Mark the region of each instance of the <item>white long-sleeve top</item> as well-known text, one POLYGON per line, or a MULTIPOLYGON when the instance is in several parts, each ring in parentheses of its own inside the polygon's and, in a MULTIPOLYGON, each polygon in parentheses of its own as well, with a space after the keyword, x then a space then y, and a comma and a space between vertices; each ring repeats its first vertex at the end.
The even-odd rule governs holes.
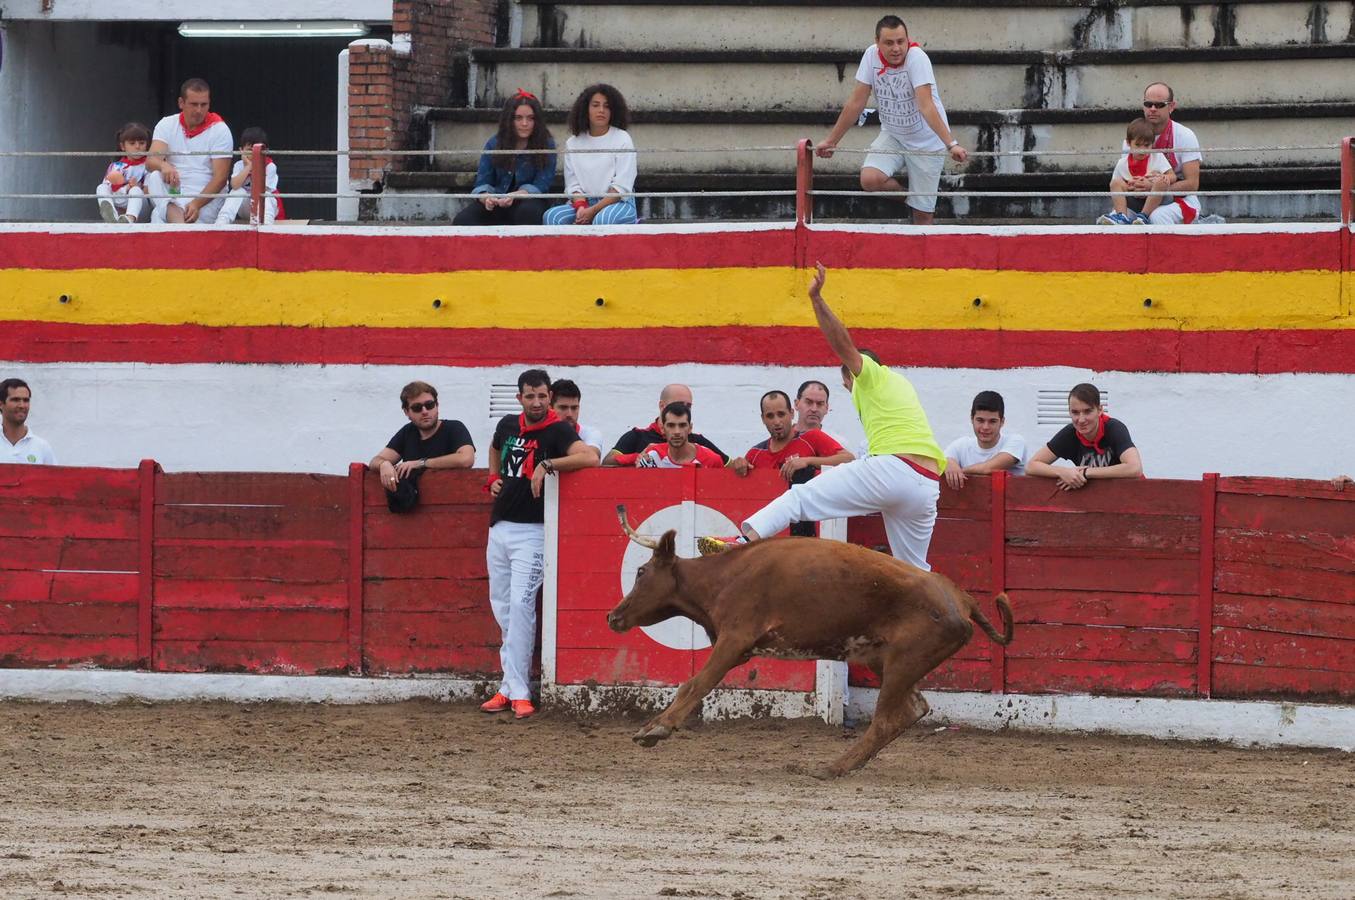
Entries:
MULTIPOLYGON (((592 152, 565 155, 565 192, 595 198, 602 197, 612 188, 621 193, 632 193, 637 170, 635 152, 604 153, 592 152)), ((634 145, 627 131, 611 127, 605 134, 595 137, 586 132, 572 136, 566 142, 566 150, 634 150, 634 145)))

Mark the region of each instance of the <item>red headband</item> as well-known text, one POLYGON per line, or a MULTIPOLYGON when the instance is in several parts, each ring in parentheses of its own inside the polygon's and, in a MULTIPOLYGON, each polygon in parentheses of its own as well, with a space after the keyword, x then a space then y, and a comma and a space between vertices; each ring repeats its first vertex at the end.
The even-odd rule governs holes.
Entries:
POLYGON ((511 100, 526 99, 530 99, 539 102, 538 98, 533 94, 523 89, 519 88, 515 94, 510 98, 511 100))

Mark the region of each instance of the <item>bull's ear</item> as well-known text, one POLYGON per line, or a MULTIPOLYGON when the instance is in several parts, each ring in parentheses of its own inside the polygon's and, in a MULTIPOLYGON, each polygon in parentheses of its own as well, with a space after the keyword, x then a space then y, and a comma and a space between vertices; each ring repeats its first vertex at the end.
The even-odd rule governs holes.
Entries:
POLYGON ((676 531, 670 528, 660 539, 654 553, 654 559, 659 562, 664 563, 672 562, 676 557, 675 545, 676 535, 676 531))

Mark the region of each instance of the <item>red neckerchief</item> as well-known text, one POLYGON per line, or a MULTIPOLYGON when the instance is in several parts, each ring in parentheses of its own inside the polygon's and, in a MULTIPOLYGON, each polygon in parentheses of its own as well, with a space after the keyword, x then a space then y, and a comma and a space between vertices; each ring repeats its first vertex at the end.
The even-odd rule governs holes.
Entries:
POLYGON ((1128 171, 1131 176, 1142 177, 1148 175, 1148 165, 1151 158, 1151 154, 1145 154, 1141 160, 1136 158, 1132 151, 1128 154, 1128 171))
POLYGON ((906 48, 904 60, 896 66, 889 64, 877 46, 877 54, 882 67, 876 74, 883 75, 891 68, 901 68, 906 61, 907 52, 915 47, 921 47, 917 42, 910 42, 906 48))
POLYGON ((535 423, 528 423, 525 413, 519 415, 519 421, 520 435, 525 435, 532 432, 544 429, 550 425, 561 421, 559 417, 554 410, 549 410, 543 419, 535 423))
POLYGON ((1099 445, 1105 434, 1106 425, 1110 418, 1108 415, 1103 413, 1099 418, 1098 425, 1098 429, 1095 438, 1090 441, 1082 436, 1080 432, 1074 431, 1077 438, 1083 446, 1091 448, 1099 455, 1103 452, 1099 445))
POLYGON ((666 438, 666 436, 661 426, 657 420, 655 420, 643 428, 636 428, 641 431, 648 430, 666 438))
MULTIPOLYGON (((1154 149, 1159 149, 1170 148, 1174 146, 1174 129, 1172 120, 1168 119, 1167 125, 1164 129, 1156 138, 1153 145, 1154 149)), ((1176 154, 1173 152, 1165 152, 1164 154, 1173 170, 1177 170, 1178 164, 1176 154)))
POLYGON ((124 156, 118 161, 121 163, 130 166, 142 165, 147 157, 143 155, 140 157, 135 157, 124 156))
POLYGON ((221 116, 213 112, 209 112, 202 123, 197 127, 191 130, 187 125, 182 111, 179 117, 179 124, 186 137, 190 139, 205 131, 212 126, 223 121, 221 116))

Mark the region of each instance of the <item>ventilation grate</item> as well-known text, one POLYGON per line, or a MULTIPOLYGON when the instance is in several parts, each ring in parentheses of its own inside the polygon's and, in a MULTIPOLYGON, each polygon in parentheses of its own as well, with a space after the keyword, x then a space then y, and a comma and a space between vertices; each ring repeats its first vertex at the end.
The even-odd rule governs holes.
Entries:
POLYGON ((516 382, 507 384, 491 384, 489 402, 489 418, 496 421, 506 415, 521 413, 521 406, 516 398, 517 392, 516 382))
MULTIPOLYGON (((1068 388, 1038 388, 1036 402, 1037 414, 1037 423, 1038 427, 1059 428, 1069 423, 1068 408, 1067 404, 1068 388)), ((1110 413, 1110 391, 1101 390, 1102 411, 1110 413)))

